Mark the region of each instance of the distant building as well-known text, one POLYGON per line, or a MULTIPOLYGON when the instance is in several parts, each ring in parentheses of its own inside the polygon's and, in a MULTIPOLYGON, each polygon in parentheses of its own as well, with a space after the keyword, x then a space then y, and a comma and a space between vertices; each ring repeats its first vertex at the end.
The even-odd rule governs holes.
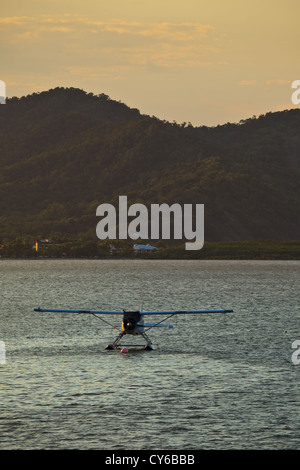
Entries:
POLYGON ((136 252, 151 251, 158 251, 158 248, 150 245, 149 244, 143 245, 145 244, 136 244, 133 246, 133 250, 136 252))
POLYGON ((37 240, 34 246, 31 248, 37 252, 41 251, 39 250, 47 247, 57 245, 53 243, 48 239, 43 239, 41 240, 37 240))

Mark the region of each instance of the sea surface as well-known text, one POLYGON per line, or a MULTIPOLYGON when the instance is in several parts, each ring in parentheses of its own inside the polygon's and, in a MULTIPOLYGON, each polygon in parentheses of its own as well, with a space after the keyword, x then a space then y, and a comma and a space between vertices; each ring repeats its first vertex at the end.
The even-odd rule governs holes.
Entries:
MULTIPOLYGON (((300 262, 293 261, 80 260, 0 260, 0 343, 2 350, 0 369, 0 449, 148 450, 173 449, 205 450, 254 449, 300 449, 300 365, 292 361, 294 341, 300 340, 299 276, 300 262), (43 313, 34 312, 34 307, 128 310, 137 310, 142 302, 144 310, 208 309, 232 308, 234 313, 201 315, 178 315, 165 322, 173 324, 173 328, 158 328, 147 331, 155 346, 154 351, 129 350, 128 354, 104 349, 119 333, 103 321, 90 315, 43 313)), ((106 316, 105 321, 114 322, 121 319, 106 316)))

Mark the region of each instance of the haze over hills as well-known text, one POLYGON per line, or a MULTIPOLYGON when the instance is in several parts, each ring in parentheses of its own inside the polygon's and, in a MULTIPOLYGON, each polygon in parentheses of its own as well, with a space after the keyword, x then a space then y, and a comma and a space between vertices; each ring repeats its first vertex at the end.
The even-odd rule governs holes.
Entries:
POLYGON ((236 123, 213 127, 194 127, 190 124, 161 121, 157 118, 144 115, 120 102, 112 101, 105 93, 97 96, 74 88, 57 88, 21 98, 8 99, 5 106, 0 106, 0 239, 13 239, 19 236, 74 235, 96 241, 96 208, 101 203, 110 202, 117 206, 119 195, 128 195, 128 203, 141 202, 147 205, 154 203, 182 203, 205 204, 205 241, 255 240, 300 240, 299 205, 300 144, 300 109, 271 113, 236 123))

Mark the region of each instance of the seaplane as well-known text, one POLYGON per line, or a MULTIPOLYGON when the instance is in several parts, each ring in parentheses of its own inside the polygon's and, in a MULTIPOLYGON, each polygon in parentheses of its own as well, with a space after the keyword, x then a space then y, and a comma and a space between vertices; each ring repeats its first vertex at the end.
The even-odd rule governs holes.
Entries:
POLYGON ((111 327, 119 330, 119 334, 114 341, 105 347, 106 350, 110 350, 121 349, 121 352, 129 352, 125 345, 121 345, 122 338, 126 335, 140 336, 147 342, 140 347, 146 350, 153 350, 153 344, 146 332, 152 328, 163 327, 173 328, 173 325, 162 323, 175 315, 188 314, 206 314, 229 313, 234 311, 231 309, 202 310, 184 310, 162 311, 144 311, 142 304, 138 311, 127 311, 123 309, 119 311, 105 310, 94 310, 72 309, 51 309, 38 307, 33 310, 37 312, 68 313, 79 314, 85 314, 92 315, 106 323, 111 327), (103 318, 102 315, 122 315, 122 322, 119 324, 112 324, 103 318), (163 316, 162 320, 152 323, 145 323, 145 317, 148 318, 155 315, 163 316))

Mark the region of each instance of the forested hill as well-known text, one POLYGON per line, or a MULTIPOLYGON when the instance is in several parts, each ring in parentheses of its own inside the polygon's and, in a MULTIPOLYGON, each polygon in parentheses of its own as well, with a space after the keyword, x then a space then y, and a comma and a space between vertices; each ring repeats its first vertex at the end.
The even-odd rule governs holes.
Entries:
POLYGON ((300 151, 300 110, 296 109, 254 117, 238 123, 212 127, 194 127, 190 124, 162 121, 154 117, 146 116, 120 102, 114 101, 104 94, 96 96, 74 88, 57 88, 48 91, 19 98, 8 99, 6 105, 0 106, 0 239, 11 239, 29 234, 36 236, 75 235, 96 240, 96 208, 100 203, 111 202, 117 206, 118 195, 127 195, 129 202, 158 203, 203 203, 205 207, 205 241, 215 241, 271 239, 276 240, 300 240, 299 195, 300 151))

